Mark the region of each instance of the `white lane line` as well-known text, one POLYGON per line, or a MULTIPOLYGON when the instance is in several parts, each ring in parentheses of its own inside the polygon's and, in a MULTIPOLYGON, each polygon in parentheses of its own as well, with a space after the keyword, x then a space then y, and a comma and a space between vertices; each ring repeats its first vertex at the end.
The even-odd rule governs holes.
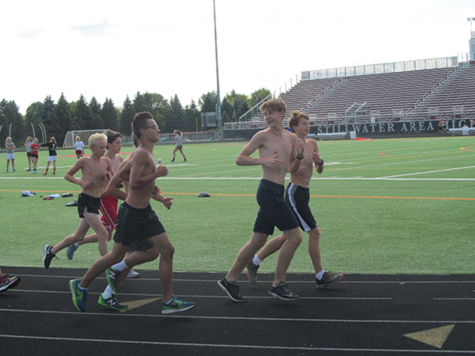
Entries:
MULTIPOLYGON (((470 325, 475 324, 475 320, 395 320, 377 320, 371 319, 367 320, 351 319, 340 319, 286 318, 243 317, 221 316, 198 316, 189 314, 183 315, 179 315, 175 314, 174 316, 158 314, 128 314, 127 312, 121 313, 94 313, 88 312, 82 313, 77 311, 71 312, 62 311, 40 310, 8 309, 0 308, 0 312, 38 314, 73 315, 86 317, 89 316, 114 317, 130 317, 153 318, 176 318, 191 319, 214 320, 229 320, 252 321, 277 322, 301 322, 320 323, 324 322, 329 323, 342 323, 365 324, 369 324, 373 323, 378 324, 468 324, 470 325)), ((75 308, 72 304, 70 308, 75 308)))
POLYGON ((456 354, 475 354, 475 351, 467 350, 440 350, 396 349, 381 349, 359 348, 320 348, 314 347, 284 346, 260 345, 240 345, 201 343, 180 343, 168 342, 146 341, 124 340, 96 339, 72 338, 51 337, 29 336, 10 335, 6 334, 0 334, 0 338, 23 339, 53 341, 80 342, 88 342, 105 343, 143 345, 160 346, 198 347, 234 349, 287 350, 293 352, 297 350, 302 351, 324 351, 347 352, 363 352, 386 353, 426 353, 445 354, 449 353, 456 354))

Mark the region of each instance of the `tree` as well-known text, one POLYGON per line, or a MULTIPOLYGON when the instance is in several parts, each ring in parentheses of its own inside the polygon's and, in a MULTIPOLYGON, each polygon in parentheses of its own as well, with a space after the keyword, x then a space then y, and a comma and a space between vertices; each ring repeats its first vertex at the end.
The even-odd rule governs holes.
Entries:
POLYGON ((113 103, 112 99, 110 99, 106 98, 101 110, 101 115, 100 115, 103 121, 104 126, 103 127, 111 130, 118 131, 119 125, 117 112, 113 103))
POLYGON ((202 113, 209 112, 216 112, 217 94, 213 91, 214 92, 209 92, 201 96, 198 102, 200 106, 201 110, 202 113))
POLYGON ((26 134, 32 136, 41 137, 41 133, 40 129, 38 125, 41 121, 41 117, 42 103, 40 102, 35 102, 28 107, 26 111, 25 120, 25 128, 26 134), (34 130, 35 133, 33 133, 33 128, 34 130))
POLYGON ((201 115, 199 110, 194 101, 192 100, 191 104, 186 106, 185 107, 186 129, 186 131, 198 131, 202 130, 201 123, 201 115))
POLYGON ((185 112, 176 94, 175 97, 170 100, 170 107, 168 111, 166 123, 166 129, 170 132, 176 129, 182 131, 186 131, 186 119, 185 112))
POLYGON ((249 110, 249 106, 247 100, 243 100, 242 98, 238 97, 236 97, 234 101, 234 105, 236 112, 235 116, 235 120, 238 120, 240 116, 241 116, 249 110))
MULTIPOLYGON (((53 113, 55 105, 53 99, 52 101, 51 96, 47 96, 44 101, 40 112, 40 117, 46 131, 46 136, 47 134, 46 140, 48 139, 48 135, 53 137, 55 127, 53 119, 53 113)), ((42 140, 42 136, 38 135, 39 141, 41 141, 42 140)))
POLYGON ((86 101, 85 97, 81 94, 79 99, 76 103, 75 107, 74 120, 76 123, 75 129, 80 130, 84 130, 91 126, 91 122, 93 117, 93 115, 89 106, 86 101))
POLYGON ((169 106, 167 100, 164 99, 163 96, 157 93, 149 93, 141 94, 138 91, 133 103, 134 108, 136 112, 140 112, 147 111, 151 113, 159 126, 163 128, 166 126, 167 114, 169 106))
POLYGON ((122 111, 120 115, 120 132, 124 135, 131 135, 132 130, 131 128, 131 124, 134 117, 135 113, 134 107, 128 95, 127 95, 126 99, 123 104, 122 109, 122 111))
POLYGON ((251 108, 261 101, 262 100, 271 94, 270 90, 269 90, 265 88, 261 88, 261 89, 254 91, 251 95, 249 99, 249 104, 251 108))
POLYGON ((13 141, 17 141, 17 146, 19 147, 23 145, 18 142, 22 142, 26 138, 24 125, 24 121, 22 116, 19 112, 19 108, 14 101, 6 101, 4 98, 0 104, 0 111, 2 118, 0 121, 0 125, 3 125, 2 134, 2 142, 5 142, 6 137, 8 137, 11 125, 11 135, 13 141))
POLYGON ((62 93, 53 111, 53 121, 55 126, 55 130, 51 136, 55 136, 57 142, 60 144, 63 142, 67 132, 73 129, 72 122, 73 122, 69 104, 66 99, 63 93, 62 93))
POLYGON ((222 122, 228 122, 233 121, 234 108, 229 102, 226 97, 222 100, 221 109, 222 122))

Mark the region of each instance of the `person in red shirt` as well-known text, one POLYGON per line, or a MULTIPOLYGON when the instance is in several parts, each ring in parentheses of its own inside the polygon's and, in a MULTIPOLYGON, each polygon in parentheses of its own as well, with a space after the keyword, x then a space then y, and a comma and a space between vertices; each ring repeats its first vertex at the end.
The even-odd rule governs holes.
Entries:
POLYGON ((35 174, 39 173, 37 171, 37 164, 40 147, 39 143, 37 138, 35 138, 32 145, 31 146, 31 158, 33 165, 33 173, 35 174))

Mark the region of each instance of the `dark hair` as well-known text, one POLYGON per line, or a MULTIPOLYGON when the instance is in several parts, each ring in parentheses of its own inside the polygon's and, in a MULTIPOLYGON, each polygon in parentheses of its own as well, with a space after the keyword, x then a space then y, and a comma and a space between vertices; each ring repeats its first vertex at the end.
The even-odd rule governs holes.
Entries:
POLYGON ((114 143, 115 140, 120 137, 121 139, 122 137, 122 136, 119 132, 115 132, 115 131, 110 130, 106 132, 107 139, 107 143, 111 143, 110 144, 114 143))
POLYGON ((145 128, 147 123, 146 120, 149 119, 153 119, 153 117, 151 113, 147 112, 139 112, 141 113, 136 113, 133 120, 131 125, 132 131, 137 137, 139 140, 141 136, 141 129, 145 128))

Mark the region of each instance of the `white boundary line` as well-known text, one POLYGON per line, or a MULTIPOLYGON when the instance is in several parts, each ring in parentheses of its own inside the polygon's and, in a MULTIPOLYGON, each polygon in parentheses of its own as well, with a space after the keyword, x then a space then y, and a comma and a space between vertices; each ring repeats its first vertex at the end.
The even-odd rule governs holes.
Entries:
POLYGON ((206 343, 202 344, 196 343, 179 343, 167 342, 145 341, 98 339, 71 338, 51 337, 27 336, 0 334, 0 338, 24 339, 52 341, 83 342, 110 343, 119 344, 147 345, 156 346, 170 346, 193 347, 206 347, 231 349, 229 348, 242 349, 278 350, 287 350, 295 352, 296 350, 303 351, 321 351, 354 352, 401 353, 424 353, 447 354, 475 354, 475 351, 467 350, 430 350, 408 349, 389 349, 349 348, 327 348, 286 346, 254 345, 241 345, 219 344, 212 344, 206 343))
POLYGON ((322 323, 322 322, 331 323, 372 324, 370 323, 381 324, 462 324, 475 325, 475 320, 388 320, 379 320, 371 319, 367 320, 349 319, 340 319, 286 318, 243 317, 219 316, 198 316, 189 314, 183 315, 174 314, 174 316, 158 314, 128 314, 127 312, 121 313, 101 313, 87 312, 83 313, 76 311, 69 312, 65 311, 37 310, 11 309, 0 308, 0 312, 5 313, 22 313, 58 315, 71 315, 87 317, 87 316, 116 317, 130 317, 153 318, 160 319, 167 318, 171 318, 211 320, 227 320, 254 321, 277 322, 301 322, 322 323))

